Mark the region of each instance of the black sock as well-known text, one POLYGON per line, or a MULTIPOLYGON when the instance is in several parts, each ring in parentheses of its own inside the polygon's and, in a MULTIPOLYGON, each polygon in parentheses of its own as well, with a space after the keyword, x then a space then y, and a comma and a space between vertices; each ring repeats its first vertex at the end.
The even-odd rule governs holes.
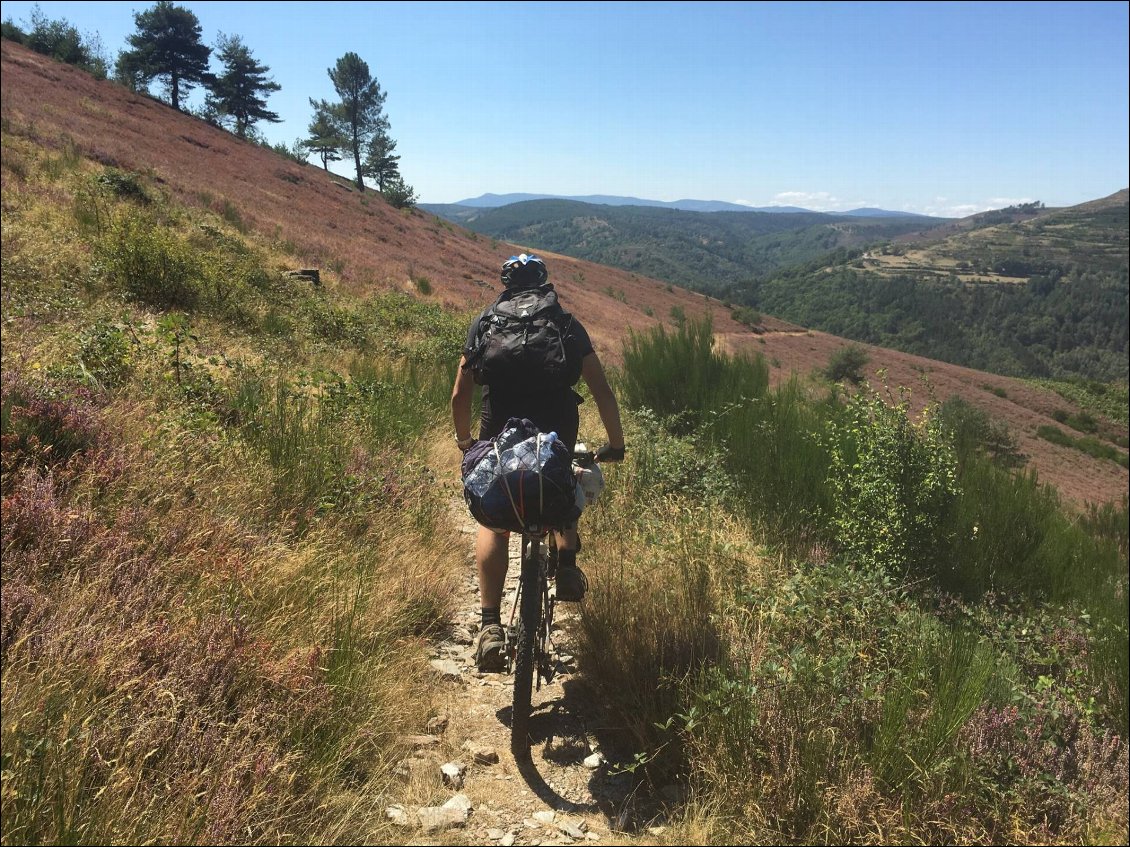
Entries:
POLYGON ((481 607, 481 629, 485 629, 489 625, 496 624, 501 625, 501 617, 500 608, 489 608, 481 607))
POLYGON ((577 551, 572 550, 558 549, 558 567, 563 568, 576 567, 577 551))

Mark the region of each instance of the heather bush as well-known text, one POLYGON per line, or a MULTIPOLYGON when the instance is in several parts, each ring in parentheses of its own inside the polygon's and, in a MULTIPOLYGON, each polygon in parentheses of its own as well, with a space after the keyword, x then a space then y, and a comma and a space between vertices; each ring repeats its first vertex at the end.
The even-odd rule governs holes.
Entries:
POLYGON ((28 382, 15 372, 5 370, 0 401, 0 430, 3 440, 3 475, 5 492, 14 475, 24 467, 45 470, 60 466, 77 454, 93 446, 99 438, 99 427, 94 404, 88 392, 81 388, 28 382))

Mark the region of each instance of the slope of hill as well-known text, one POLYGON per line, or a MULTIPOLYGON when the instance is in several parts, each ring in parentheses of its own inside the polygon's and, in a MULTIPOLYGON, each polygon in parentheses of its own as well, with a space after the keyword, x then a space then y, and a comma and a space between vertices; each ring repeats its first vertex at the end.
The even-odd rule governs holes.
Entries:
MULTIPOLYGON (((190 205, 218 210, 246 229, 267 236, 293 259, 292 268, 320 267, 326 286, 369 296, 384 291, 400 291, 463 313, 482 308, 495 295, 494 272, 506 254, 535 247, 550 261, 551 275, 565 302, 585 322, 602 356, 615 363, 626 332, 711 314, 716 333, 730 344, 765 352, 775 381, 822 368, 843 340, 766 315, 754 331, 737 321, 721 303, 645 276, 547 251, 545 245, 523 238, 511 243, 496 241, 421 212, 396 212, 374 193, 361 194, 312 166, 301 166, 146 98, 3 40, 2 109, 5 132, 25 136, 64 156, 86 156, 105 165, 148 175, 190 205), (422 296, 420 280, 426 280, 432 294, 422 296)), ((980 385, 989 383, 1010 397, 1010 424, 1019 431, 1033 433, 1039 425, 1054 425, 1053 410, 1078 414, 1083 410, 1049 390, 1035 389, 1020 381, 971 371, 872 347, 870 366, 877 369, 898 361, 914 363, 896 370, 914 388, 923 369, 968 375, 953 382, 953 389, 975 406, 997 405, 980 385)), ((1127 473, 1117 466, 1038 439, 1025 441, 1033 467, 1074 501, 1116 501, 1127 488, 1127 473)), ((642 237, 656 237, 644 224, 691 214, 652 208, 634 220, 642 237)), ((757 219, 765 226, 793 216, 713 213, 710 220, 757 219)), ((834 224, 861 236, 870 230, 855 221, 834 224)), ((816 239, 835 238, 819 225, 807 231, 816 239)), ((576 211, 576 203, 545 201, 564 205, 561 220, 576 211)))
POLYGON ((1009 212, 1002 224, 996 215, 978 216, 977 222, 920 233, 913 242, 884 245, 860 255, 842 255, 750 282, 741 295, 742 301, 793 321, 844 336, 981 369, 1018 376, 1125 380, 1130 346, 1128 335, 1128 237, 1130 210, 1125 190, 1102 200, 1066 209, 1047 210, 1027 207, 1009 212))
POLYGON ((464 207, 436 206, 432 210, 459 222, 477 232, 640 273, 721 297, 744 280, 823 255, 837 248, 859 246, 888 240, 901 233, 922 229, 923 218, 835 215, 813 212, 710 211, 700 212, 654 206, 605 205, 568 199, 545 199, 517 202, 493 208, 469 210, 464 207))
MULTIPOLYGON (((508 244, 461 230, 424 212, 397 212, 375 192, 358 193, 345 182, 311 165, 302 166, 149 99, 3 40, 3 116, 14 133, 25 134, 49 146, 125 170, 151 174, 190 205, 232 210, 246 229, 264 233, 293 248, 294 267, 320 268, 326 284, 354 291, 417 290, 414 279, 427 279, 432 292, 428 299, 459 310, 481 309, 497 295, 497 268, 522 243, 508 244)), ((710 305, 700 296, 621 270, 549 254, 551 275, 565 302, 584 320, 600 350, 614 356, 625 327, 651 327, 677 306, 689 316, 704 314, 710 305)), ((716 319, 735 331, 741 327, 716 307, 716 319)))

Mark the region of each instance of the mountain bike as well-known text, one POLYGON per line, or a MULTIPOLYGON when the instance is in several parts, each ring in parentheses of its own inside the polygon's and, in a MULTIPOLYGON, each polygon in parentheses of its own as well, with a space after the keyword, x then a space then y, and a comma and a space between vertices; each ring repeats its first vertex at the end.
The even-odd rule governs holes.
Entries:
MULTIPOLYGON (((528 756, 530 743, 529 730, 533 690, 540 690, 542 682, 549 684, 556 674, 556 650, 552 641, 552 628, 556 599, 550 588, 556 574, 557 552, 555 531, 562 531, 568 527, 533 527, 522 533, 520 578, 506 637, 507 673, 513 672, 513 703, 511 719, 511 751, 517 757, 528 756)), ((595 454, 579 446, 573 453, 574 466, 583 468, 595 465, 595 454)))

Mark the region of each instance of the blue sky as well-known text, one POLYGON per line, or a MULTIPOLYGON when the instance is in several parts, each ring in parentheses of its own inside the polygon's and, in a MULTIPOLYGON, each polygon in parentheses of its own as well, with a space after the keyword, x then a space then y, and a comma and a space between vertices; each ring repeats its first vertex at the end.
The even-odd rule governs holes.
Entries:
MULTIPOLYGON (((864 206, 954 216, 1036 199, 1059 207, 1094 200, 1130 185, 1128 4, 1124 2, 884 3, 542 3, 182 2, 200 18, 205 42, 214 46, 218 32, 239 36, 283 87, 267 103, 285 122, 258 126, 273 143, 303 137, 312 114, 308 99, 336 97, 326 71, 347 51, 359 53, 388 94, 385 106, 404 176, 424 202, 453 202, 488 192, 625 195, 660 200, 691 198, 840 211, 864 206)), ((64 18, 84 33, 97 33, 111 61, 135 29, 133 17, 151 2, 39 2, 47 18, 64 18)), ((2 2, 0 16, 25 25, 35 3, 2 2)))

